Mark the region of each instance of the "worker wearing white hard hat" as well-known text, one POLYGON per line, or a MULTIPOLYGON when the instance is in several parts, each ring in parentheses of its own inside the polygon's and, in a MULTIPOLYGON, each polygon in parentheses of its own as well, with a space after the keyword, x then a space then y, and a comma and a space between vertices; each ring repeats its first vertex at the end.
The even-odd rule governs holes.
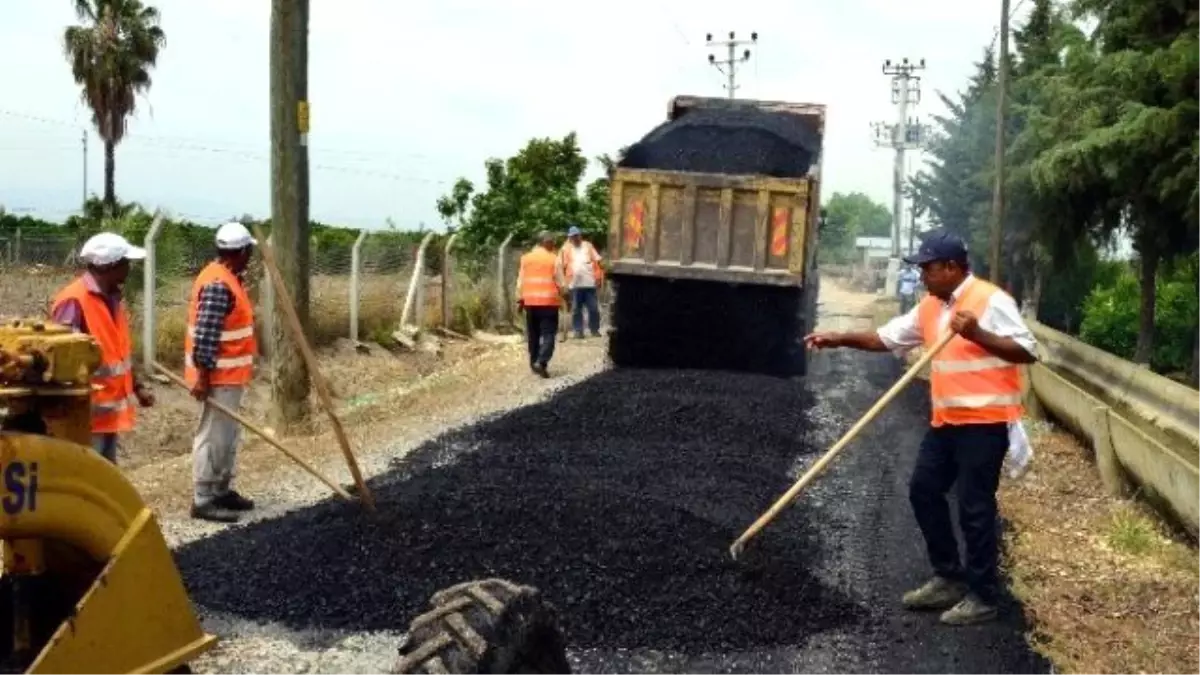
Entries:
POLYGON ((154 405, 154 396, 132 370, 132 345, 127 308, 122 298, 122 288, 129 275, 131 261, 145 259, 146 252, 117 233, 103 232, 88 238, 78 255, 87 267, 84 272, 56 294, 51 304, 51 320, 74 330, 92 336, 99 348, 101 360, 93 374, 92 384, 99 386, 92 394, 91 425, 93 448, 105 458, 116 464, 119 435, 133 430, 135 418, 133 403, 148 407, 154 405))
POLYGON ((206 403, 210 399, 237 411, 252 379, 257 346, 254 325, 254 308, 244 285, 243 276, 257 242, 246 226, 238 222, 229 222, 217 229, 215 236, 217 255, 198 275, 192 287, 187 332, 185 336, 185 378, 196 400, 204 402, 193 446, 193 474, 194 490, 191 516, 216 522, 237 522, 240 512, 254 509, 254 502, 231 488, 241 431, 237 422, 206 403))

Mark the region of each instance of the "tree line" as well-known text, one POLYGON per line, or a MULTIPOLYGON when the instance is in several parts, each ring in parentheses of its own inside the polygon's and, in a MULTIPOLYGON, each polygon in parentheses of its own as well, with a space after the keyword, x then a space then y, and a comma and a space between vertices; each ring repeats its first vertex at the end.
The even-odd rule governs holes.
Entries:
MULTIPOLYGON (((154 213, 133 202, 118 202, 113 206, 98 198, 89 198, 80 214, 69 216, 64 222, 58 223, 31 216, 7 213, 0 205, 0 238, 12 241, 19 230, 22 241, 31 242, 52 239, 68 243, 76 250, 89 237, 102 231, 117 232, 139 246, 144 242, 154 218, 154 213)), ((214 253, 214 226, 165 216, 155 245, 158 267, 162 276, 195 273, 214 253)), ((362 247, 363 259, 373 261, 372 270, 381 273, 397 272, 408 265, 426 232, 415 230, 401 230, 393 225, 385 230, 371 230, 362 247), (399 250, 409 255, 394 255, 399 250)), ((310 250, 313 257, 322 259, 321 272, 331 274, 350 274, 351 257, 347 255, 362 230, 314 221, 310 225, 310 250)), ((248 214, 229 218, 252 227, 257 226, 269 237, 271 230, 271 219, 256 219, 248 214)), ((440 269, 439 256, 429 255, 430 272, 437 273, 440 269)))
POLYGON ((1014 51, 1003 64, 988 46, 964 90, 952 95, 938 93, 950 113, 937 117, 929 164, 908 183, 909 196, 935 223, 962 231, 976 253, 971 264, 984 276, 996 277, 1050 325, 1081 335, 1120 356, 1167 371, 1189 370, 1194 383, 1200 340, 1196 310, 1197 192, 1200 55, 1197 7, 1174 0, 1035 0, 1027 20, 1013 32, 1014 51), (984 251, 989 251, 999 69, 1005 68, 1009 101, 1004 144, 1006 214, 1002 224, 1000 270, 990 270, 984 251), (1129 238, 1135 251, 1134 267, 1104 260, 1103 252, 1120 234, 1129 238))

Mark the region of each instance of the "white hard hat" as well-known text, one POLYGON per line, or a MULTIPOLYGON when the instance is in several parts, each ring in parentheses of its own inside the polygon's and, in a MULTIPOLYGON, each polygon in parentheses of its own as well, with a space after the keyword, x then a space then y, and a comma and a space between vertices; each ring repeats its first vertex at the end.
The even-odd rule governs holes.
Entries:
POLYGON ((257 243, 246 226, 239 222, 231 221, 219 227, 216 233, 215 238, 217 248, 223 250, 238 250, 257 243))
POLYGON ((103 232, 93 236, 84 243, 79 254, 80 259, 91 265, 106 266, 119 262, 123 259, 134 260, 140 260, 146 257, 146 250, 132 244, 121 235, 109 232, 103 232))

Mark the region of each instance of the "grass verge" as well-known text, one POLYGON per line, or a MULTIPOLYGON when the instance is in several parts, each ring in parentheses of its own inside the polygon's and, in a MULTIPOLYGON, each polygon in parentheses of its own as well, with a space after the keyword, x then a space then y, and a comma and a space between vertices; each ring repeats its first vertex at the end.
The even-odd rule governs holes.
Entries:
POLYGON ((1088 452, 1070 435, 1045 422, 1026 423, 1036 453, 1031 471, 1018 481, 1003 481, 1000 493, 1001 509, 1008 523, 1006 564, 1015 596, 1022 602, 1032 627, 1031 645, 1054 663, 1057 671, 1091 673, 1198 672, 1198 651, 1200 574, 1195 547, 1173 536, 1149 508, 1138 502, 1107 498, 1088 452))

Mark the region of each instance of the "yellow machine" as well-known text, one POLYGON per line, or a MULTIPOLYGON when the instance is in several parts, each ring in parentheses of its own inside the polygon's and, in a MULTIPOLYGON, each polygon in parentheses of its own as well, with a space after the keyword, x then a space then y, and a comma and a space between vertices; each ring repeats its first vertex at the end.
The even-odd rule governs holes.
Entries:
POLYGON ((90 447, 90 375, 99 362, 99 349, 91 338, 49 322, 16 320, 0 326, 0 540, 4 566, 0 580, 0 670, 7 672, 54 673, 163 673, 186 670, 186 663, 215 644, 216 638, 203 632, 155 517, 120 471, 90 447))

